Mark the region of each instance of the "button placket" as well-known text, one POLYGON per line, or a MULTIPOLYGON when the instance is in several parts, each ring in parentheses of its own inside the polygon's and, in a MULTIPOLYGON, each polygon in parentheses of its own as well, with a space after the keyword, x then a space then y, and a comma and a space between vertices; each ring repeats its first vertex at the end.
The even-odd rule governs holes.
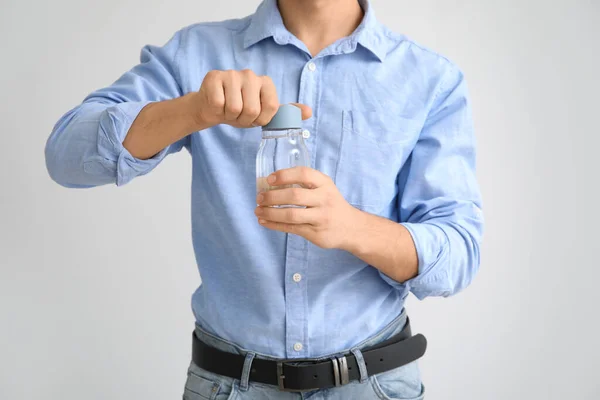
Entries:
MULTIPOLYGON (((286 352, 288 357, 306 357, 309 351, 308 340, 308 327, 307 323, 308 317, 308 305, 306 281, 303 277, 308 265, 308 251, 309 245, 307 240, 297 235, 288 234, 286 249, 285 280, 286 324, 286 352)), ((314 61, 310 61, 303 70, 301 75, 297 102, 309 105, 313 108, 313 117, 303 123, 303 137, 308 131, 308 136, 314 136, 318 111, 318 104, 316 104, 319 82, 319 74, 315 73, 317 66, 314 61)), ((316 149, 314 140, 306 140, 306 145, 311 153, 311 167, 315 167, 315 160, 314 153, 316 149)))

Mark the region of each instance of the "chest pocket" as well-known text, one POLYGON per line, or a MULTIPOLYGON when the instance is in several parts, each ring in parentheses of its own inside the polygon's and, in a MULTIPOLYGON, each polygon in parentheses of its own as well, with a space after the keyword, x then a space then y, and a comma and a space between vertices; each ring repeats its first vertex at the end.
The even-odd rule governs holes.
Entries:
POLYGON ((343 111, 342 120, 340 150, 335 176, 336 185, 347 201, 354 206, 368 212, 381 215, 393 202, 398 192, 396 180, 399 172, 415 144, 420 130, 417 122, 393 115, 387 115, 381 112, 361 111, 343 111))

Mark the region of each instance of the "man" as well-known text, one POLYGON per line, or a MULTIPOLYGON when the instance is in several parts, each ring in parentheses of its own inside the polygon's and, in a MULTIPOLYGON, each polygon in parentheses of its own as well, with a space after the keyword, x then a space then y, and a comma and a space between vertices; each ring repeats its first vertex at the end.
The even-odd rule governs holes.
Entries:
POLYGON ((475 149, 469 102, 462 74, 450 61, 381 26, 366 0, 264 0, 254 15, 243 19, 191 26, 177 33, 163 48, 148 46, 142 51, 141 63, 109 87, 95 92, 60 120, 49 139, 46 152, 48 170, 55 181, 66 187, 84 188, 113 183, 121 185, 152 170, 164 157, 185 147, 193 158, 192 206, 193 242, 202 281, 192 300, 196 321, 193 352, 184 398, 312 399, 421 399, 424 391, 416 361, 425 351, 424 337, 411 334, 403 305, 410 291, 420 299, 430 296, 449 296, 468 286, 478 268, 482 223, 480 196, 475 177, 475 149), (261 137, 259 126, 267 124, 283 102, 295 102, 302 110, 312 168, 280 170, 268 178, 272 186, 299 184, 302 188, 277 189, 256 196, 255 157, 261 137), (297 204, 306 208, 275 208, 281 204, 297 204))

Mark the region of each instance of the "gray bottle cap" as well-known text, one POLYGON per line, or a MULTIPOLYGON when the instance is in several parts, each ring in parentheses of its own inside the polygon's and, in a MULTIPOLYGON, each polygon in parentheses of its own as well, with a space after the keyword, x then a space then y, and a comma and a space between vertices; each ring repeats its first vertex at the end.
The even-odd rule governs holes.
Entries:
POLYGON ((302 120, 302 116, 301 109, 293 105, 289 104, 284 104, 286 105, 281 105, 275 115, 269 123, 262 128, 264 130, 274 130, 293 129, 297 129, 301 128, 302 120))

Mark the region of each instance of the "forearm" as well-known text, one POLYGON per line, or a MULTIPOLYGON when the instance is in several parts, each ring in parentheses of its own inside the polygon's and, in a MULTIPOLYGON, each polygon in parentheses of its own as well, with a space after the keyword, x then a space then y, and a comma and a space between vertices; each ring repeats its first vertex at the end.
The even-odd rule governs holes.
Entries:
POLYGON ((347 235, 348 242, 344 247, 348 251, 396 281, 404 282, 415 277, 418 273, 418 260, 415 245, 409 231, 402 225, 381 217, 356 210, 356 216, 353 221, 353 231, 347 235))
POLYGON ((139 114, 133 123, 122 144, 132 156, 142 160, 149 159, 166 147, 184 138, 193 132, 208 128, 195 118, 194 105, 195 92, 184 96, 170 100, 148 104, 139 114))

